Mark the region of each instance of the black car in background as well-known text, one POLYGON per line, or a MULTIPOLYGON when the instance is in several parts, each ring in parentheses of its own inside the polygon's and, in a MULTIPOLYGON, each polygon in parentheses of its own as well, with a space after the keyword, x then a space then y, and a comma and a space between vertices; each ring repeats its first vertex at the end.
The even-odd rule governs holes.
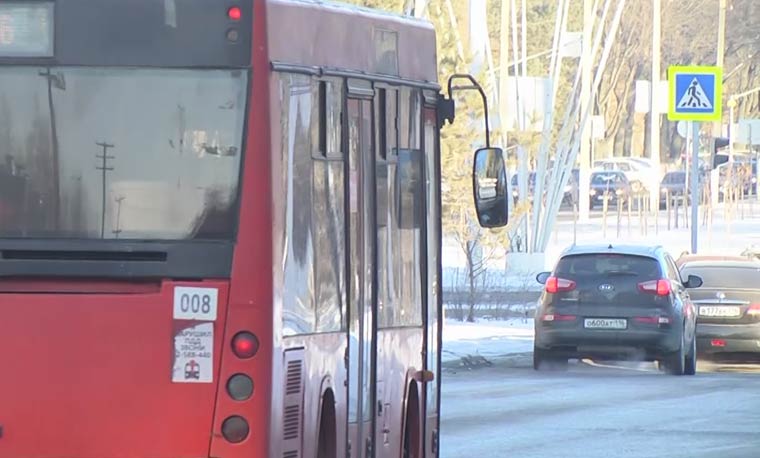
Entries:
POLYGON ((669 196, 671 199, 671 204, 674 199, 682 199, 686 192, 686 185, 687 173, 684 171, 672 171, 666 173, 663 177, 660 184, 660 203, 661 207, 666 205, 669 196))
POLYGON ((631 185, 625 173, 618 171, 598 171, 591 174, 590 187, 590 208, 592 209, 598 206, 602 206, 606 195, 608 204, 615 204, 619 202, 625 202, 631 194, 631 185))
POLYGON ((753 259, 686 259, 680 262, 681 275, 699 275, 703 280, 702 287, 692 292, 691 296, 698 313, 697 344, 700 357, 721 356, 729 356, 741 359, 756 359, 760 354, 760 261, 753 259))
POLYGON ((696 368, 696 316, 686 288, 700 287, 700 277, 692 276, 683 281, 671 256, 660 247, 638 246, 575 246, 564 251, 553 271, 539 274, 536 281, 545 285, 535 316, 534 368, 565 366, 570 358, 589 358, 619 360, 659 361, 670 373, 694 375, 696 368))

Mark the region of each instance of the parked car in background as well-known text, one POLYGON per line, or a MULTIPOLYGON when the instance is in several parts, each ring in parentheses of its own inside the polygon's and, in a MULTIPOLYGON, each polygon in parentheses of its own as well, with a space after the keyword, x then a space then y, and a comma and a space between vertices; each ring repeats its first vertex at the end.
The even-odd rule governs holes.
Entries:
POLYGON ((603 205, 605 195, 608 200, 608 204, 612 203, 625 202, 631 194, 631 185, 625 173, 618 171, 606 171, 602 172, 599 171, 592 173, 590 183, 590 209, 603 205))
POLYGON ((619 171, 625 173, 633 192, 637 192, 647 188, 649 183, 652 179, 652 175, 655 171, 654 167, 647 166, 640 162, 636 162, 628 158, 611 158, 595 162, 596 166, 599 170, 610 171, 619 171))
MULTIPOLYGON (((684 195, 688 196, 687 203, 690 203, 691 199, 690 179, 688 175, 685 171, 671 171, 664 175, 660 184, 660 204, 661 208, 665 207, 668 197, 670 197, 672 205, 674 199, 683 199, 684 195)), ((700 174, 698 186, 702 186, 704 179, 700 174)))

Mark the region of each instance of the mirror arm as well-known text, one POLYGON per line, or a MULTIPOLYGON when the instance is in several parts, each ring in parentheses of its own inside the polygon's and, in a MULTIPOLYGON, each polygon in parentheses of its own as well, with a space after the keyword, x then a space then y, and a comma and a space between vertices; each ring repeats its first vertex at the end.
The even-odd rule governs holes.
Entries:
MULTIPOLYGON (((490 130, 488 108, 487 95, 482 87, 472 75, 466 74, 455 74, 450 76, 448 83, 448 99, 449 103, 453 103, 453 93, 457 90, 477 90, 481 96, 484 108, 486 144, 486 148, 490 148, 490 130), (456 79, 464 79, 469 81, 471 85, 461 86, 454 86, 453 84, 456 79)), ((453 113, 448 121, 453 122, 453 113)))

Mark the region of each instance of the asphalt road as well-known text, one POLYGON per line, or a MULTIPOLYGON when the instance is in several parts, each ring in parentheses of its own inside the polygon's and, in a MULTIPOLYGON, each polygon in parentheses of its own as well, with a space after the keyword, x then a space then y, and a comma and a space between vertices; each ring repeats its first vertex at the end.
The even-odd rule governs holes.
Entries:
POLYGON ((441 445, 441 458, 502 457, 537 458, 760 458, 760 365, 727 366, 701 365, 698 374, 692 377, 676 377, 661 373, 651 364, 628 364, 596 365, 592 362, 572 364, 567 372, 536 372, 532 369, 530 353, 496 361, 493 365, 469 370, 446 370, 443 375, 441 445))

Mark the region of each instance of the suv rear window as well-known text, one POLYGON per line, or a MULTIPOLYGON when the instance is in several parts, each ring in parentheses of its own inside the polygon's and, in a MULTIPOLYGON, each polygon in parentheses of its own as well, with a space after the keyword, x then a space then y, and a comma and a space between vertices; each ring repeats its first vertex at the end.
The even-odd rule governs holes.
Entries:
POLYGON ((652 258, 643 256, 604 253, 594 254, 570 255, 562 258, 556 268, 556 275, 563 277, 592 276, 619 275, 625 275, 636 277, 639 282, 662 278, 662 273, 658 261, 652 258))

